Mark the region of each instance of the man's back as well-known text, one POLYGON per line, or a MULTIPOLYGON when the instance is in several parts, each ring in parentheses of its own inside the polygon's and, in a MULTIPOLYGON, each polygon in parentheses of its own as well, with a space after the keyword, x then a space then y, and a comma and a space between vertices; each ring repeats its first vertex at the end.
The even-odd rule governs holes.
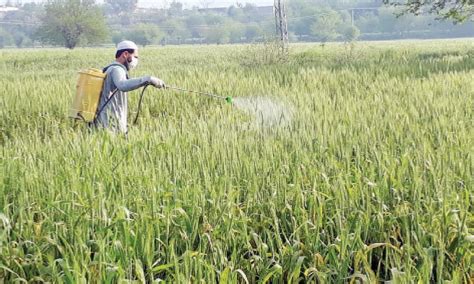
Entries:
POLYGON ((113 63, 104 68, 106 76, 99 104, 99 110, 101 110, 97 119, 97 123, 104 128, 108 128, 125 133, 127 132, 127 109, 128 111, 127 93, 117 88, 117 84, 114 82, 122 81, 127 79, 127 74, 126 67, 119 63, 113 63))

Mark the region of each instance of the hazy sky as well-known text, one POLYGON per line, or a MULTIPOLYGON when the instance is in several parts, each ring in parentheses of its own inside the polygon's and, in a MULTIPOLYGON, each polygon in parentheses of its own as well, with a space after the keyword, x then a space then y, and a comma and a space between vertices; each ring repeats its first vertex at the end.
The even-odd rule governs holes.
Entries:
MULTIPOLYGON (((182 3, 187 7, 191 8, 193 6, 201 6, 206 3, 211 7, 227 7, 234 4, 238 2, 244 4, 248 2, 253 3, 259 5, 269 5, 273 4, 273 0, 245 0, 241 1, 231 0, 178 0, 182 3)), ((159 7, 165 5, 172 2, 172 0, 139 0, 139 6, 150 7, 159 7)))
MULTIPOLYGON (((185 5, 185 8, 190 8, 193 6, 203 6, 203 3, 207 3, 211 7, 227 7, 238 2, 244 4, 248 2, 256 4, 260 6, 265 5, 272 5, 274 0, 243 0, 239 1, 235 0, 177 0, 185 5)), ((138 0, 139 6, 142 7, 151 7, 162 8, 168 6, 166 5, 170 3, 174 0, 138 0)), ((38 3, 46 1, 44 0, 10 0, 11 3, 27 3, 34 2, 38 3)), ((0 4, 4 4, 8 2, 8 0, 0 0, 0 4)), ((103 0, 99 0, 96 2, 103 2, 103 0)))

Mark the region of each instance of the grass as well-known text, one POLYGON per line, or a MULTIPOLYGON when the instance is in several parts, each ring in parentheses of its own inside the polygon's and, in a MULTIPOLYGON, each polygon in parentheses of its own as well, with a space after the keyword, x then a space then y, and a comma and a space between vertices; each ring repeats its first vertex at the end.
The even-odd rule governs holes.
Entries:
MULTIPOLYGON (((473 278, 473 174, 474 44, 472 40, 448 42, 361 43, 352 48, 342 45, 299 45, 292 48, 288 63, 276 64, 261 54, 261 48, 238 46, 144 48, 140 53, 140 66, 131 76, 150 74, 158 76, 171 85, 238 97, 270 97, 276 101, 283 101, 295 111, 291 123, 280 127, 253 127, 251 116, 225 103, 194 95, 149 89, 145 95, 144 108, 138 124, 130 127, 128 138, 102 131, 91 132, 66 117, 74 93, 78 70, 89 67, 103 67, 113 59, 113 49, 0 51, 0 80, 2 88, 0 99, 0 282, 158 282, 285 283, 306 282, 331 283, 394 281, 398 282, 469 283, 473 278)), ((130 117, 135 113, 139 92, 130 93, 130 117)))

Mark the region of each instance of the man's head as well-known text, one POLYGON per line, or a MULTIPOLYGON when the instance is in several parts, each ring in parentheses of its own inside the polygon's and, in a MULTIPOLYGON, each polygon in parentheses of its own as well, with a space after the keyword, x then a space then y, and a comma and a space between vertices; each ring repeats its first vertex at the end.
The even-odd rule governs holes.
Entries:
POLYGON ((134 42, 125 40, 121 42, 117 45, 117 49, 115 57, 116 57, 116 61, 126 66, 127 69, 130 70, 136 67, 138 63, 138 48, 137 46, 134 42))

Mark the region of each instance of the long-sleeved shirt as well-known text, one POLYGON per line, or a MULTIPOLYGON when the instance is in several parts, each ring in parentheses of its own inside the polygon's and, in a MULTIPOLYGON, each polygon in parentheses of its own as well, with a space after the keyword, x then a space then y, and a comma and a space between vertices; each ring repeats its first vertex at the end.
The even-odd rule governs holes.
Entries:
POLYGON ((105 68, 106 76, 100 99, 98 110, 101 110, 95 122, 97 126, 107 128, 124 133, 127 133, 127 115, 128 109, 127 96, 127 92, 137 89, 150 83, 150 76, 141 77, 139 78, 129 79, 127 70, 125 66, 117 62, 114 62, 105 68))

